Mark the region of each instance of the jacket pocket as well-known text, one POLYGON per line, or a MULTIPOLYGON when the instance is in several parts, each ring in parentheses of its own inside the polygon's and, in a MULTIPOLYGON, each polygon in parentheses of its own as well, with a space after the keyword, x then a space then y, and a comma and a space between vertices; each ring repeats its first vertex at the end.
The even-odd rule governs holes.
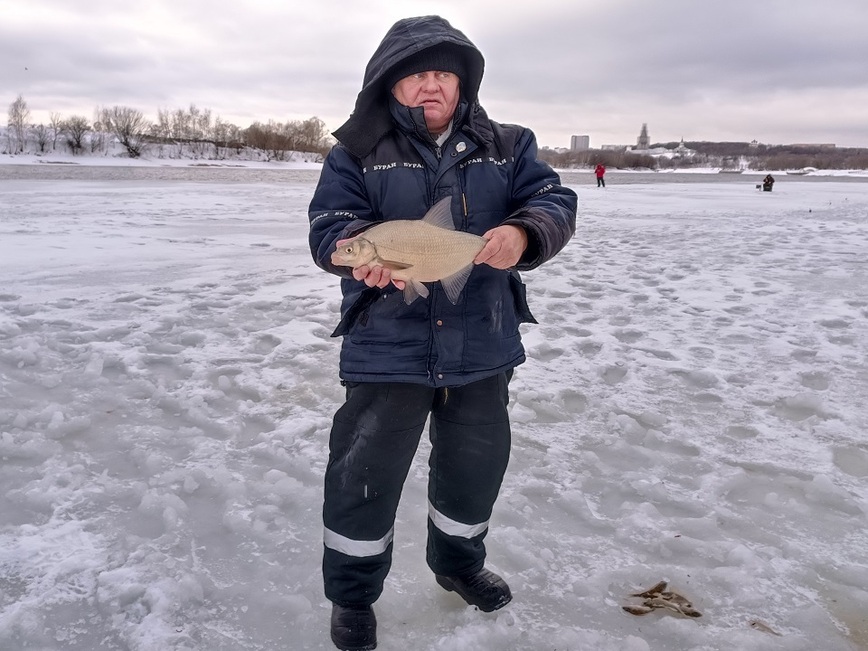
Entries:
POLYGON ((382 290, 378 288, 373 287, 363 290, 357 299, 350 307, 343 316, 331 336, 336 337, 349 334, 352 327, 367 311, 379 298, 382 290))
POLYGON ((517 272, 509 272, 509 281, 514 300, 516 311, 519 317, 521 323, 528 323, 537 324, 538 322, 532 314, 527 301, 527 290, 526 286, 521 280, 517 272))

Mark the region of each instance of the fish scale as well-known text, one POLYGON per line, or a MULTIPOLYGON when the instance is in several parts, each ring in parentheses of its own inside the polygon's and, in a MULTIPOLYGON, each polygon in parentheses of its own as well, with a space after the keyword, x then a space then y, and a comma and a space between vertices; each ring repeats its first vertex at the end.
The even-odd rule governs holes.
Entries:
POLYGON ((362 237, 375 245, 380 260, 412 264, 412 269, 393 271, 393 277, 400 279, 404 276, 423 282, 434 282, 446 277, 470 263, 486 243, 481 237, 472 234, 456 231, 451 231, 417 220, 396 220, 378 225, 368 230, 362 237))

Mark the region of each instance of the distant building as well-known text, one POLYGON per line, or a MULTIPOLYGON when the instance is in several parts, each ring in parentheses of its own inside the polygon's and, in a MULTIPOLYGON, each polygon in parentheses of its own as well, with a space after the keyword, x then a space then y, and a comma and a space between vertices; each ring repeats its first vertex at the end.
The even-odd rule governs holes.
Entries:
POLYGON ((590 146, 590 139, 588 135, 571 135, 570 151, 585 151, 589 150, 590 146))
POLYGON ((648 134, 647 125, 646 123, 643 123, 637 142, 636 149, 639 150, 646 150, 650 149, 650 139, 648 134))

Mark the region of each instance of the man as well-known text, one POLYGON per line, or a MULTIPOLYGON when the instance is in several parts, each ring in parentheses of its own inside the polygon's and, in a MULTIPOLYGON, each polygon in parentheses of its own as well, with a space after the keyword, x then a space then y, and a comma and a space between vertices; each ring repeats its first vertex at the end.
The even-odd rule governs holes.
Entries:
POLYGON ((341 319, 334 335, 343 337, 339 373, 346 390, 346 401, 335 415, 329 442, 330 454, 325 478, 323 571, 326 597, 333 602, 330 636, 339 649, 373 649, 376 645, 376 619, 371 606, 381 594, 391 561, 394 520, 399 498, 426 421, 430 414, 429 504, 427 560, 438 584, 484 611, 498 610, 513 598, 505 580, 485 568, 484 538, 509 457, 508 384, 514 368, 525 361, 518 325, 533 321, 517 269, 534 269, 560 251, 574 234, 577 198, 548 166, 536 158, 536 141, 529 129, 492 122, 476 100, 485 60, 468 38, 439 16, 402 19, 389 30, 368 64, 353 114, 334 134, 339 142, 327 156, 310 208, 310 251, 319 267, 342 277, 341 319), (406 304, 387 267, 363 266, 352 270, 331 263, 337 244, 384 220, 418 218, 443 197, 450 197, 454 226, 487 239, 456 305, 449 301, 439 282, 430 285, 430 295, 406 304))

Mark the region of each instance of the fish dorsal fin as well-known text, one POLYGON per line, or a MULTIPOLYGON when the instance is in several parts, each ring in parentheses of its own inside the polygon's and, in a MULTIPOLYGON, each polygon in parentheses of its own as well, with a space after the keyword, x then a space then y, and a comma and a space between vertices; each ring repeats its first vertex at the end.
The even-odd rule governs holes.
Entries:
POLYGON ((454 224, 451 211, 451 197, 447 196, 436 203, 423 217, 423 221, 431 225, 450 230, 455 230, 454 224))
POLYGON ((445 278, 440 281, 447 296, 452 304, 457 304, 460 295, 475 265, 471 263, 450 276, 445 278))

